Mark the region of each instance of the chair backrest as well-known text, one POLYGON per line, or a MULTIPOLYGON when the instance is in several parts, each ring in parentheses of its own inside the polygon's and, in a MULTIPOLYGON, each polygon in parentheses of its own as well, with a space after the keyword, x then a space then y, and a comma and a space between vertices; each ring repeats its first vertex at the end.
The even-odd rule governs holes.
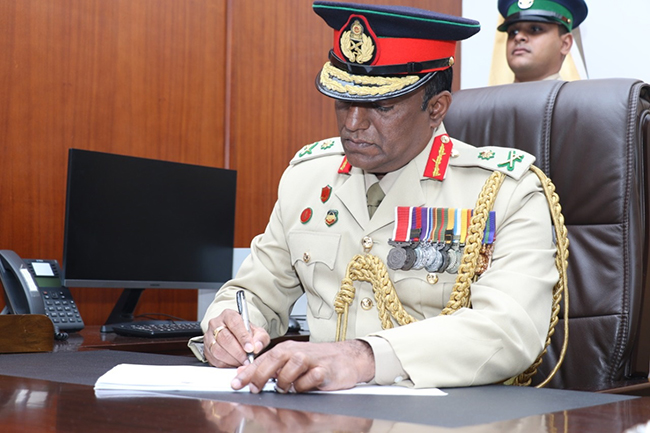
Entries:
MULTIPOLYGON (((617 382, 639 374, 647 377, 650 351, 650 285, 647 277, 649 241, 648 219, 650 119, 650 85, 632 79, 602 79, 570 82, 544 81, 462 90, 455 93, 445 124, 449 135, 477 146, 493 145, 519 148, 535 155, 536 163, 553 181, 560 199, 569 235, 569 344, 565 361, 548 387, 595 390, 614 388, 617 382)), ((547 375, 559 355, 563 337, 563 324, 560 320, 551 345, 535 380, 539 382, 547 375)))

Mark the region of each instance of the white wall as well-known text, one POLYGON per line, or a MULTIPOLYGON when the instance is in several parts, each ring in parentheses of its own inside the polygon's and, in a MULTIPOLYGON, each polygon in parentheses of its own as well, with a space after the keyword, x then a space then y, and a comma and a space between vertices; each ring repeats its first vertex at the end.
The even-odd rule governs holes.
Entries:
MULTIPOLYGON (((608 78, 619 77, 636 78, 650 83, 650 33, 646 24, 650 13, 650 0, 626 0, 616 3, 609 0, 586 0, 589 11, 586 20, 580 25, 587 69, 590 78, 608 78)), ((495 30, 499 17, 496 0, 463 0, 463 16, 477 20, 481 23, 481 32, 462 43, 462 60, 461 83, 462 88, 487 87, 491 61, 495 30)))

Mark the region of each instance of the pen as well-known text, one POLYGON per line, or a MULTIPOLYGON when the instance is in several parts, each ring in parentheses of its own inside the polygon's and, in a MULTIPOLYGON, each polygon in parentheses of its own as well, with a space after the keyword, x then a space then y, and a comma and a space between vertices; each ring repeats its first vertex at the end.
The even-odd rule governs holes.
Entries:
MULTIPOLYGON (((239 312, 242 317, 245 326, 248 332, 251 333, 247 304, 245 297, 245 293, 243 290, 239 290, 236 295, 236 299, 239 312)), ((253 363, 254 359, 254 354, 247 352, 247 356, 250 363, 253 363)))

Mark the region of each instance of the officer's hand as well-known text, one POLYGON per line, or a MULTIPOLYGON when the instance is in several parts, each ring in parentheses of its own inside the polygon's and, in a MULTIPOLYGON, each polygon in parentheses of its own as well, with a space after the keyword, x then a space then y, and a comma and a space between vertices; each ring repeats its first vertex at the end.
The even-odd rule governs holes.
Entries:
POLYGON ((336 390, 352 388, 358 383, 371 381, 374 377, 375 371, 374 357, 372 350, 368 344, 360 340, 350 340, 345 342, 329 343, 315 343, 288 341, 279 344, 257 358, 252 364, 239 368, 236 376, 231 385, 237 390, 249 385, 250 390, 255 393, 260 392, 271 377, 277 379, 277 388, 282 391, 302 392, 312 390, 336 390))
POLYGON ((248 332, 240 314, 233 310, 226 310, 218 316, 210 320, 208 329, 204 336, 204 353, 209 363, 216 367, 237 367, 247 363, 247 352, 251 352, 257 355, 270 343, 270 337, 266 330, 250 323, 251 333, 248 332))

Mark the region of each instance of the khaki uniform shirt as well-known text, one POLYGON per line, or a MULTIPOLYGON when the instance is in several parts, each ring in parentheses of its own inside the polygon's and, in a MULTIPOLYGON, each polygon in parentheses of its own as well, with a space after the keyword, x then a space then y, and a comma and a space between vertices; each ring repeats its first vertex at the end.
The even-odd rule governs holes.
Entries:
POLYGON ((357 254, 364 254, 363 239, 368 236, 374 241, 370 253, 385 261, 391 246, 387 243, 393 236, 396 206, 413 206, 473 209, 485 181, 498 165, 509 175, 502 185, 493 209, 496 213, 496 239, 490 268, 471 286, 471 308, 465 308, 447 316, 438 316, 450 296, 457 274, 437 273, 437 281, 425 270, 388 270, 402 305, 419 322, 382 331, 370 282, 355 282, 355 297, 349 312, 347 339, 361 338, 382 342, 374 350, 388 350, 390 357, 376 356, 376 382, 391 383, 404 378, 403 385, 419 387, 451 387, 494 383, 515 376, 527 368, 541 351, 548 331, 551 309, 552 289, 558 278, 554 262, 555 251, 549 210, 537 176, 526 168, 535 157, 527 155, 528 164, 513 164, 521 171, 508 172, 507 156, 512 149, 494 148, 496 155, 489 158, 481 150, 452 138, 453 150, 444 181, 423 176, 435 137, 446 133, 441 125, 425 149, 399 172, 371 220, 368 215, 365 196, 366 188, 363 171, 353 167, 348 174, 338 172, 344 155, 339 139, 325 140, 303 148, 296 156, 280 181, 277 201, 265 232, 252 240, 250 256, 243 263, 236 277, 219 290, 202 323, 205 330, 209 320, 227 308, 236 309, 235 294, 239 288, 247 289, 251 323, 267 328, 272 338, 286 333, 291 307, 303 293, 307 294, 307 315, 311 342, 335 341, 337 314, 334 309, 334 301, 349 262, 357 254), (336 223, 325 224, 328 211, 337 211, 336 223), (322 187, 333 188, 327 201, 321 201, 322 187), (300 216, 308 207, 313 215, 306 223, 300 216), (361 308, 363 300, 373 301, 370 309, 361 308))

